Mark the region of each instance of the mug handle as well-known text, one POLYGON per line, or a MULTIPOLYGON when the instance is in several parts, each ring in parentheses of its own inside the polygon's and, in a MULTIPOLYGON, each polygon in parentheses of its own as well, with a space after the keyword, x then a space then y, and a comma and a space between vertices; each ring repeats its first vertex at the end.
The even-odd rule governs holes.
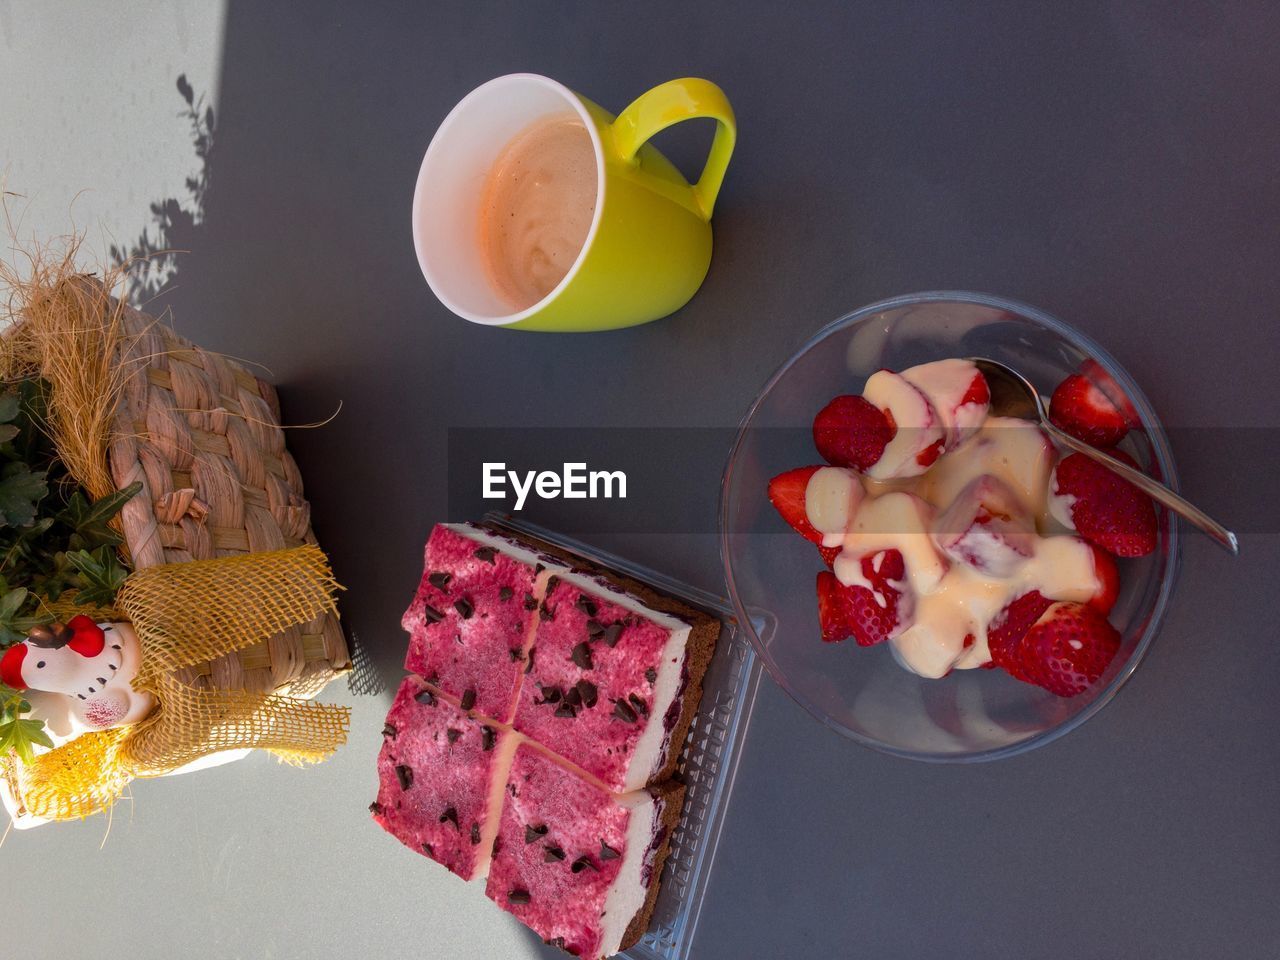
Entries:
POLYGON ((676 123, 692 118, 712 118, 718 123, 709 155, 701 175, 692 188, 694 206, 703 218, 709 220, 736 141, 736 121, 734 113, 723 91, 715 84, 700 78, 684 78, 666 82, 642 94, 619 114, 612 126, 614 144, 628 163, 638 163, 637 154, 642 145, 659 132, 676 123))

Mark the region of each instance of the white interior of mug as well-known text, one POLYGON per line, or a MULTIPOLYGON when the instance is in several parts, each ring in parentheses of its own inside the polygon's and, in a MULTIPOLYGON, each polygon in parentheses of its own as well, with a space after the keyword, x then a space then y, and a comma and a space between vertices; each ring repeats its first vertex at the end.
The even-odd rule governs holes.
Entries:
POLYGON ((413 204, 413 233, 419 264, 434 293, 452 312, 470 321, 488 325, 506 325, 527 318, 558 294, 575 276, 595 236, 603 207, 604 169, 602 148, 597 130, 585 108, 572 91, 553 80, 536 74, 513 74, 494 79, 471 91, 444 119, 428 147, 419 173, 413 204), (531 124, 545 116, 577 113, 592 139, 597 165, 597 192, 594 218, 582 248, 566 276, 546 297, 518 313, 495 290, 487 274, 480 247, 479 230, 482 195, 487 174, 507 144, 531 124))

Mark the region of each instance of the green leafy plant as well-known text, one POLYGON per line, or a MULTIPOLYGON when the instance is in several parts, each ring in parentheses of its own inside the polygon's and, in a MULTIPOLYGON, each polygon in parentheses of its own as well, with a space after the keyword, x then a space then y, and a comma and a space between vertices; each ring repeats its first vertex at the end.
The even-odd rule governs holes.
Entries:
POLYGON ((22 716, 31 710, 31 706, 21 693, 0 683, 0 757, 12 751, 23 761, 29 763, 33 758, 35 744, 51 748, 53 744, 41 721, 22 716))
MULTIPOLYGON (((52 621, 45 604, 65 598, 86 606, 110 606, 129 571, 119 559, 117 548, 123 538, 110 524, 123 506, 142 486, 138 484, 91 502, 58 460, 46 427, 46 383, 27 379, 0 391, 0 652, 23 639, 33 627, 52 621)), ((29 760, 34 745, 51 745, 40 721, 24 717, 31 706, 20 693, 0 684, 0 757, 12 751, 29 760)))

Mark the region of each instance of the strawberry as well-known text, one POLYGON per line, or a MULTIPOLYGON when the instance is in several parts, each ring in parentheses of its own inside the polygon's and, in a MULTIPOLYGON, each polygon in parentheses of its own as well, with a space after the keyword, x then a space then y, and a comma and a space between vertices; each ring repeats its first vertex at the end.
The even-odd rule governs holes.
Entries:
POLYGON ((1125 415, 1109 397, 1106 391, 1083 374, 1072 374, 1061 382, 1052 395, 1050 403, 1050 420, 1061 429, 1073 436, 1097 447, 1110 447, 1119 442, 1129 430, 1129 423, 1125 415))
POLYGON ((935 518, 931 533, 934 544, 953 562, 968 564, 984 574, 1008 578, 1034 551, 1035 528, 1033 519, 1022 505, 1015 491, 997 477, 987 474, 971 480, 955 498, 950 506, 935 518))
POLYGON ((1061 697, 1071 697, 1083 692, 1099 679, 1114 658, 1120 647, 1120 633, 1103 617, 1086 605, 1064 602, 1052 605, 1028 631, 1018 649, 1017 662, 1021 672, 1010 671, 1014 675, 1040 686, 1061 697))
POLYGON ((1020 646, 1028 631, 1054 602, 1033 590, 1016 598, 1001 611, 989 624, 987 634, 989 650, 994 664, 1003 668, 1019 679, 1027 679, 1021 672, 1021 664, 1018 658, 1020 646))
POLYGON ((987 405, 990 401, 990 393, 988 384, 981 372, 976 372, 966 392, 961 399, 958 406, 973 404, 987 405))
POLYGON ((784 520, 804 538, 818 545, 819 552, 825 565, 832 569, 835 559, 842 550, 841 546, 826 547, 822 545, 822 535, 808 520, 805 505, 805 496, 809 480, 820 466, 808 466, 788 471, 773 478, 768 487, 769 500, 784 520))
MULTIPOLYGON (((1138 557, 1151 553, 1156 546, 1157 528, 1154 506, 1147 496, 1103 465, 1080 453, 1074 453, 1061 460, 1055 469, 1050 485, 1054 498, 1066 498, 1071 524, 1082 537, 1119 557, 1138 557)), ((1112 455, 1136 468, 1134 460, 1121 451, 1107 450, 1112 455)))
POLYGON ((817 574, 816 586, 819 620, 822 641, 830 643, 843 640, 852 634, 852 626, 847 608, 845 593, 846 589, 830 571, 823 571, 817 574))
POLYGON ((782 518, 805 539, 821 544, 822 534, 809 522, 805 506, 805 496, 809 480, 820 466, 806 466, 787 471, 772 478, 768 486, 768 498, 782 518))
POLYGON ((815 445, 820 455, 832 465, 865 471, 878 461, 896 431, 884 412, 861 396, 845 395, 833 398, 816 416, 813 423, 813 433, 815 445))
POLYGON ((1095 576, 1099 584, 1097 592, 1085 604, 1104 618, 1110 613, 1116 602, 1120 588, 1119 574, 1116 562, 1111 555, 1095 545, 1091 544, 1093 556, 1095 576))
POLYGON ((941 455, 945 447, 945 443, 943 439, 938 439, 916 455, 916 462, 921 466, 927 467, 932 465, 941 455))
POLYGON ((870 646, 882 642, 895 634, 901 625, 899 614, 900 585, 905 573, 901 553, 895 549, 864 556, 861 562, 863 576, 872 584, 871 588, 861 585, 845 586, 829 570, 819 573, 817 579, 818 608, 822 639, 827 642, 835 642, 853 636, 860 646, 870 646))

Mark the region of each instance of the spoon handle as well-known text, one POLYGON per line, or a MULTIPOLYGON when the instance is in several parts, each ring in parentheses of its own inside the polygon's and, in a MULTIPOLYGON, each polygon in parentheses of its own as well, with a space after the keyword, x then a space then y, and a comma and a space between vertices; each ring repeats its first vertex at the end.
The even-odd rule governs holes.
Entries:
POLYGON ((1044 426, 1056 441, 1103 464, 1151 497, 1176 513, 1203 531, 1233 555, 1238 555, 1239 547, 1236 535, 1185 499, 1164 485, 1117 459, 1069 435, 1046 420, 1044 426))

